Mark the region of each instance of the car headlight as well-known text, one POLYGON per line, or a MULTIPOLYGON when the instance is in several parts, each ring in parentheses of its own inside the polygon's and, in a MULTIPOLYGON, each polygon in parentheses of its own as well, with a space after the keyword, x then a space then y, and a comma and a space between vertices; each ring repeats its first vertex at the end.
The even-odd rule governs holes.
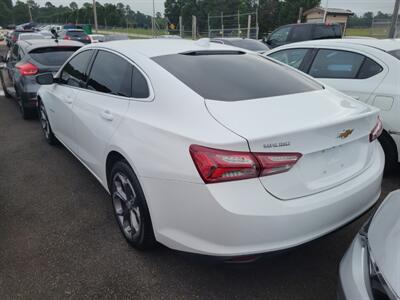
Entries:
POLYGON ((370 294, 372 295, 374 300, 400 300, 400 298, 386 280, 380 270, 373 256, 370 245, 368 239, 368 231, 370 224, 372 220, 372 216, 363 226, 359 233, 366 249, 367 249, 367 254, 369 269, 369 276, 371 292, 370 294))

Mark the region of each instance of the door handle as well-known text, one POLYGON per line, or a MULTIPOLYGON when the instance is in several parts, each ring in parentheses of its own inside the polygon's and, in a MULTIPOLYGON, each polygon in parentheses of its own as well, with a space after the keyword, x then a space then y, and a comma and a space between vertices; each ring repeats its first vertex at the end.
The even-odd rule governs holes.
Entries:
POLYGON ((102 118, 108 121, 113 121, 113 116, 110 111, 106 110, 104 111, 99 115, 102 117, 102 118))

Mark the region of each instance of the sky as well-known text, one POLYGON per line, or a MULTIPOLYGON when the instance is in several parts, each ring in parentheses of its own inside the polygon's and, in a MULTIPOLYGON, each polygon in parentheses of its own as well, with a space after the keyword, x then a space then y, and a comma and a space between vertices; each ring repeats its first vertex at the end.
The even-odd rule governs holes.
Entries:
MULTIPOLYGON (((380 10, 384 12, 392 12, 395 0, 325 0, 321 0, 321 5, 325 6, 328 1, 328 6, 332 8, 342 8, 349 9, 358 14, 363 14, 364 12, 371 11, 376 12, 380 10)), ((98 0, 98 2, 103 3, 107 2, 110 3, 116 3, 120 2, 125 4, 129 4, 134 11, 140 11, 143 13, 151 15, 152 13, 152 0, 98 0)), ((164 0, 154 0, 155 4, 156 12, 164 12, 164 0)), ((54 5, 68 5, 72 0, 50 0, 54 5)), ((84 2, 89 2, 92 0, 75 0, 80 7, 84 2)), ((34 0, 42 6, 47 0, 34 0)))

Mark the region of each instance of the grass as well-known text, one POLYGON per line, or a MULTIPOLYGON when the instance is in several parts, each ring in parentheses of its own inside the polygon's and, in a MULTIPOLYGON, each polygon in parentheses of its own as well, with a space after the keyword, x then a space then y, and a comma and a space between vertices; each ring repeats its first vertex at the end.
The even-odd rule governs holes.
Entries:
POLYGON ((362 36, 369 37, 382 38, 386 38, 388 34, 387 32, 387 28, 386 27, 382 27, 380 28, 374 28, 373 30, 370 28, 347 28, 345 34, 347 36, 362 36))
MULTIPOLYGON (((102 30, 100 31, 106 32, 110 32, 110 33, 114 32, 125 33, 129 35, 137 35, 148 36, 152 36, 152 31, 151 29, 139 28, 109 28, 106 30, 102 30)), ((161 34, 168 34, 164 31, 160 31, 158 30, 157 29, 156 34, 160 35, 161 34)))

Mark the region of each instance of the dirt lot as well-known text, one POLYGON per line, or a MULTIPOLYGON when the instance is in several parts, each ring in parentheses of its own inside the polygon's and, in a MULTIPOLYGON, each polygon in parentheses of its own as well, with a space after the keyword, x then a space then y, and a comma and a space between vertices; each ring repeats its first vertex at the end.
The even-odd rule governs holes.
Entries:
MULTIPOLYGON (((199 258, 181 254, 161 246, 151 253, 140 253, 129 247, 122 237, 113 216, 110 198, 94 178, 68 151, 61 147, 51 147, 43 139, 38 120, 22 121, 15 101, 0 96, 0 299, 27 298, 31 299, 103 297, 109 298, 224 298, 303 299, 335 299, 338 263, 363 222, 365 217, 332 234, 286 254, 267 258, 249 265, 233 266, 210 263, 199 258)), ((391 191, 400 188, 400 175, 385 176, 381 200, 391 191)))

